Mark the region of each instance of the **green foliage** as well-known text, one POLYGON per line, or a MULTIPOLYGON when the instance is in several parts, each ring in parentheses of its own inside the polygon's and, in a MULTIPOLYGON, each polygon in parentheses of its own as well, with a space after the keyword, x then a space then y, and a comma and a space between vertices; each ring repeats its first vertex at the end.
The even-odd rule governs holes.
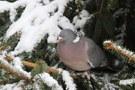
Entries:
POLYGON ((98 11, 100 7, 99 5, 100 5, 98 1, 96 0, 87 0, 84 2, 84 6, 83 6, 85 10, 87 10, 90 14, 94 13, 98 11))
POLYGON ((14 2, 17 0, 0 0, 3 1, 14 2))
POLYGON ((122 60, 131 66, 135 68, 135 56, 134 58, 135 53, 134 52, 129 50, 122 46, 117 44, 117 43, 112 42, 109 44, 113 46, 109 46, 111 47, 109 49, 105 43, 104 44, 104 48, 108 51, 115 55, 121 60, 122 60))
POLYGON ((117 7, 118 1, 119 0, 107 0, 107 4, 106 8, 108 11, 113 10, 117 7))
MULTIPOLYGON (((4 73, 6 74, 1 74, 0 77, 0 84, 8 84, 6 83, 10 84, 18 82, 20 79, 15 77, 9 73, 7 72, 4 73)), ((2 68, 0 68, 0 71, 2 71, 2 68)))
POLYGON ((15 21, 20 18, 21 15, 24 9, 24 7, 20 7, 18 8, 17 9, 17 14, 15 18, 15 21))
POLYGON ((41 41, 38 45, 39 46, 35 47, 33 51, 26 57, 25 58, 25 59, 29 59, 36 60, 34 62, 38 61, 40 59, 46 60, 44 61, 50 66, 56 64, 58 61, 58 57, 56 55, 56 49, 55 51, 56 44, 49 43, 51 44, 47 43, 47 39, 48 35, 46 35, 41 41), (51 49, 54 48, 53 50, 51 49))
POLYGON ((77 6, 77 10, 80 12, 82 9, 82 0, 75 0, 76 6, 77 6))
POLYGON ((0 42, 0 52, 6 50, 11 49, 11 48, 8 44, 4 42, 0 42))
POLYGON ((88 90, 93 90, 94 89, 92 85, 90 80, 85 77, 77 77, 80 79, 75 79, 75 82, 77 85, 78 90, 83 90, 81 89, 88 90))
POLYGON ((93 34, 92 39, 96 42, 98 42, 101 37, 102 31, 102 18, 98 17, 100 18, 97 18, 95 25, 95 30, 93 34))
MULTIPOLYGON (((119 74, 117 74, 116 78, 117 76, 119 80, 121 80, 134 79, 135 77, 134 78, 135 74, 134 72, 135 72, 132 68, 131 68, 125 68, 125 70, 120 71, 119 74)), ((135 82, 134 84, 129 85, 131 84, 127 85, 118 85, 124 90, 134 90, 135 86, 135 82)))
MULTIPOLYGON (((92 1, 94 0, 91 0, 89 4, 87 2, 86 5, 85 10, 86 9, 87 10, 89 10, 89 12, 93 13, 94 16, 95 17, 91 19, 87 21, 87 22, 84 27, 84 31, 86 36, 94 40, 97 44, 102 45, 102 42, 107 38, 114 38, 114 29, 115 31, 114 26, 115 28, 114 24, 113 13, 109 10, 105 8, 108 8, 108 4, 112 3, 113 2, 109 2, 109 0, 108 1, 108 3, 107 2, 106 0, 102 0, 105 2, 98 2, 99 3, 92 1), (90 7, 91 7, 94 5, 94 3, 96 7, 93 7, 97 9, 93 9, 90 8, 90 7), (89 6, 86 6, 88 5, 90 5, 90 6, 89 8, 89 6), (101 4, 103 3, 103 5, 101 4), (93 10, 93 12, 91 11, 93 10)), ((115 7, 112 5, 111 4, 110 8, 115 7)))
POLYGON ((101 18, 102 18, 102 21, 103 29, 108 35, 113 36, 114 28, 114 21, 112 12, 105 12, 101 18))
MULTIPOLYGON (((75 15, 77 15, 80 13, 77 11, 80 11, 84 9, 88 11, 89 13, 95 15, 90 19, 88 20, 84 27, 85 34, 86 36, 91 38, 97 43, 100 45, 104 40, 109 38, 113 39, 114 38, 115 28, 116 23, 113 17, 114 12, 117 7, 118 3, 118 0, 104 0, 104 4, 103 4, 102 8, 101 8, 101 4, 103 0, 78 0, 74 0, 69 3, 68 4, 65 9, 64 15, 72 22, 75 15), (101 13, 98 11, 101 9, 101 13), (81 2, 83 1, 84 3, 81 2)), ((105 72, 103 71, 105 70, 99 70, 99 72, 96 71, 92 72, 92 75, 90 81, 89 79, 80 77, 79 79, 75 79, 75 82, 77 85, 78 90, 101 90, 99 89, 106 90, 111 90, 109 89, 102 89, 107 83, 112 84, 115 88, 115 90, 118 90, 122 88, 124 90, 134 90, 135 86, 135 85, 130 86, 123 86, 119 85, 119 80, 134 78, 135 74, 134 69, 132 66, 132 63, 134 66, 134 62, 130 62, 128 59, 117 52, 112 51, 112 53, 116 53, 120 58, 125 60, 125 63, 128 63, 127 67, 126 64, 124 68, 124 69, 118 72, 113 73, 105 72)), ((48 44, 47 41, 47 37, 46 35, 34 50, 30 53, 26 53, 26 52, 20 55, 24 57, 24 59, 31 59, 33 63, 34 62, 38 62, 36 63, 39 64, 39 67, 36 67, 31 71, 33 76, 34 76, 45 71, 46 73, 48 65, 51 66, 55 65, 58 61, 55 50, 51 50, 57 45, 53 44, 48 44), (42 61, 38 61, 39 59, 43 59, 42 61), (43 61, 44 59, 46 63, 43 61)), ((9 12, 4 12, 6 13, 0 14, 0 37, 3 37, 6 31, 11 24, 10 20, 9 19, 9 12)), ((1 41, 0 47, 3 46, 5 47, 2 50, 6 48, 10 45, 11 47, 10 51, 12 51, 18 42, 19 40, 20 34, 19 36, 17 33, 13 36, 6 42, 1 41)), ((50 75, 52 76, 61 84, 64 89, 65 89, 65 85, 62 79, 61 75, 50 75)), ((13 81, 8 77, 11 77, 5 74, 5 76, 3 75, 0 76, 0 80, 9 81, 5 83, 10 83, 10 81, 13 81)), ((39 81, 39 88, 42 90, 50 90, 52 89, 46 86, 46 85, 39 81)), ((22 12, 24 8, 20 7, 19 9, 18 7, 18 13, 15 19, 15 21, 20 17, 22 12)), ((67 70, 68 70, 68 68, 63 66, 58 66, 63 68, 67 70)), ((3 0, 13 2, 17 0, 15 0, 3 0)), ((17 82, 16 78, 15 81, 11 82, 11 83, 16 82, 17 82)), ((125 0, 123 1, 119 1, 125 3, 126 6, 125 0)), ((33 90, 35 90, 34 85, 32 89, 33 90)), ((32 70, 30 68, 30 70, 26 69, 28 71, 32 70)), ((24 89, 30 90, 28 89, 24 87, 24 89)), ((128 6, 130 6, 129 4, 128 2, 128 6)), ((126 16, 125 12, 124 13, 126 16)))
POLYGON ((5 34, 6 30, 7 28, 8 30, 8 28, 11 24, 10 20, 9 19, 9 12, 3 12, 5 13, 0 13, 0 37, 1 37, 5 34))
POLYGON ((13 51, 15 46, 16 46, 19 41, 19 37, 20 37, 16 32, 16 34, 10 37, 10 39, 9 39, 4 43, 8 43, 6 44, 9 45, 11 47, 10 51, 13 51))
POLYGON ((40 60, 36 63, 38 66, 33 68, 31 72, 32 76, 36 76, 34 75, 42 73, 44 72, 47 72, 48 65, 42 60, 40 60))
POLYGON ((70 2, 69 2, 65 8, 64 16, 66 16, 72 23, 73 17, 78 13, 76 12, 77 8, 75 1, 74 0, 70 2))

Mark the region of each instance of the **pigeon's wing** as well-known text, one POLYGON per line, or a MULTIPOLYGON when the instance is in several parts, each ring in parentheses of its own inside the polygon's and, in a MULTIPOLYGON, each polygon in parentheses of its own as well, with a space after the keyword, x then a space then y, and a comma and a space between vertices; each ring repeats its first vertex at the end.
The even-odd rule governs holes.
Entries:
POLYGON ((88 38, 85 38, 84 36, 85 44, 85 48, 88 54, 88 62, 93 68, 101 66, 105 59, 105 55, 101 48, 95 44, 95 42, 88 38))

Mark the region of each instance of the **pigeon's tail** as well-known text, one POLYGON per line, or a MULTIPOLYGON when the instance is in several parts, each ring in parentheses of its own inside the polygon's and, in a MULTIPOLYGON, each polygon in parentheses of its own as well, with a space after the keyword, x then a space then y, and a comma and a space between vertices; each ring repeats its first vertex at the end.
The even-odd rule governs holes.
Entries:
POLYGON ((124 63, 118 59, 116 58, 112 59, 114 58, 110 59, 106 58, 101 64, 100 67, 103 67, 107 69, 115 71, 119 71, 124 67, 124 63))

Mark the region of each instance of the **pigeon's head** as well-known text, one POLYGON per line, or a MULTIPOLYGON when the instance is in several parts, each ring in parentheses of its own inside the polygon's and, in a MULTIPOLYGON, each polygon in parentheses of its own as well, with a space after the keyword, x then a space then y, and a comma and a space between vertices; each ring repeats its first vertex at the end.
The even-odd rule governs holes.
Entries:
POLYGON ((65 29, 61 31, 57 39, 57 41, 58 43, 63 42, 73 42, 73 41, 77 36, 72 30, 68 29, 65 29))

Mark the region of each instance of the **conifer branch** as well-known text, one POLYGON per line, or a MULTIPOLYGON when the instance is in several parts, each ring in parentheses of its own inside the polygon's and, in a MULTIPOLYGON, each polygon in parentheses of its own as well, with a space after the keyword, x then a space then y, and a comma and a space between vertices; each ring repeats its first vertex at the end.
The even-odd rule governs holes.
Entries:
POLYGON ((36 64, 31 62, 26 61, 22 61, 23 65, 27 66, 28 67, 32 67, 33 68, 38 66, 40 66, 36 64))
POLYGON ((10 80, 0 79, 0 84, 8 84, 6 83, 10 84, 15 83, 19 81, 19 79, 15 78, 17 79, 12 78, 8 79, 10 80))
POLYGON ((104 0, 101 0, 101 5, 99 11, 98 10, 95 14, 94 12, 94 15, 97 15, 101 16, 102 14, 102 12, 104 4, 104 0))
POLYGON ((109 50, 112 54, 114 54, 120 59, 124 60, 124 62, 125 62, 129 65, 133 67, 135 67, 135 56, 134 52, 130 51, 122 46, 118 45, 118 44, 113 42, 109 40, 106 41, 105 40, 103 44, 105 48, 105 49, 109 50))
MULTIPOLYGON (((25 80, 30 80, 30 78, 19 72, 14 70, 13 68, 7 66, 11 66, 10 65, 7 61, 8 65, 5 65, 2 61, 4 60, 0 60, 0 67, 1 67, 6 70, 18 77, 25 80)), ((30 62, 26 61, 22 61, 23 65, 34 68, 35 67, 39 66, 40 65, 30 62)), ((47 67, 47 71, 54 74, 59 74, 59 70, 55 69, 52 67, 47 67)), ((11 56, 7 56, 6 55, 5 60, 10 61, 14 60, 13 59, 11 56)))
POLYGON ((102 0, 101 3, 100 10, 99 11, 99 15, 103 14, 102 13, 104 2, 104 0, 102 0))
MULTIPOLYGON (((28 67, 32 67, 33 68, 38 66, 40 65, 27 61, 22 60, 24 61, 22 61, 23 65, 24 65, 28 67)), ((55 74, 59 74, 59 70, 55 69, 56 68, 50 67, 48 65, 47 70, 50 74, 51 73, 55 74)), ((8 61, 12 61, 13 60, 11 56, 7 56, 4 58, 8 61)))
POLYGON ((9 63, 7 62, 5 66, 5 62, 2 61, 4 60, 0 60, 0 67, 1 67, 6 70, 18 77, 22 79, 29 80, 29 79, 30 78, 25 75, 21 73, 14 70, 12 69, 14 68, 11 68, 9 63))
POLYGON ((115 51, 113 52, 119 54, 119 53, 128 59, 128 60, 135 61, 135 56, 134 52, 130 51, 123 47, 109 40, 106 41, 105 40, 103 44, 106 50, 107 48, 109 51, 109 49, 113 51, 115 51))
POLYGON ((120 80, 119 84, 122 85, 131 85, 135 84, 135 79, 127 79, 125 80, 120 80))
POLYGON ((78 13, 80 13, 81 9, 80 11, 81 7, 81 1, 79 0, 75 0, 76 6, 77 4, 78 13))

